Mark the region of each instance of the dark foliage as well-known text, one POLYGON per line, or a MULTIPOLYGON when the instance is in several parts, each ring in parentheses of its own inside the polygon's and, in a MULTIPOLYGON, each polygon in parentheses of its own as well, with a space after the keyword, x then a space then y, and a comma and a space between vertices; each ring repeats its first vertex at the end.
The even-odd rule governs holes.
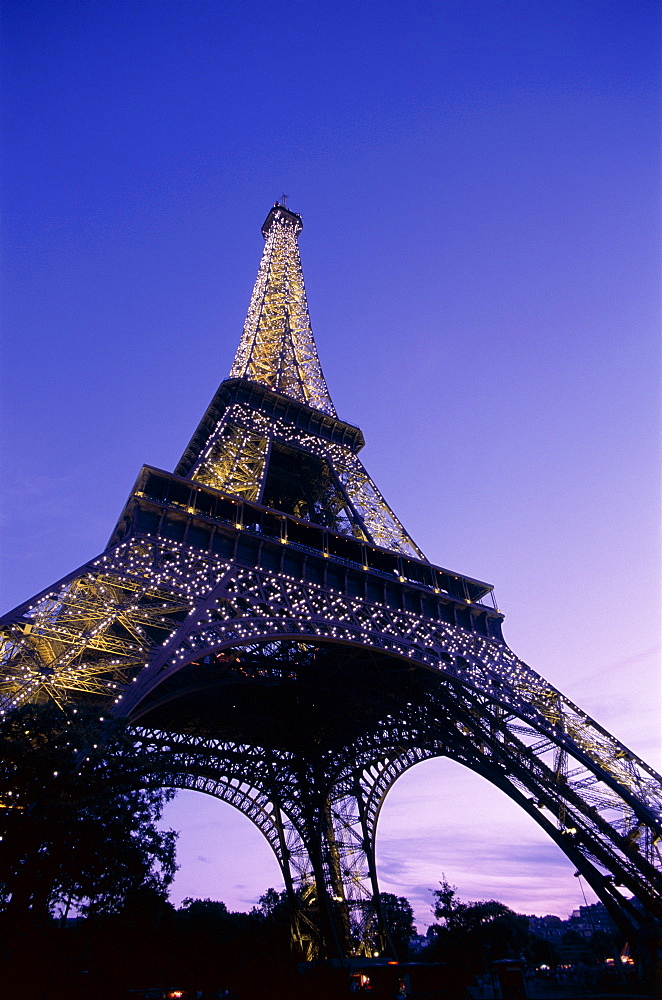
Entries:
POLYGON ((86 914, 118 913, 140 889, 149 890, 163 901, 175 871, 175 833, 159 831, 155 825, 171 793, 149 786, 149 765, 133 749, 130 736, 122 722, 103 719, 93 708, 62 710, 53 703, 23 707, 0 721, 0 804, 0 837, 0 931, 2 935, 1 959, 11 969, 37 950, 45 964, 48 940, 52 933, 51 914, 73 910, 86 914))
POLYGON ((197 990, 209 997, 227 990, 242 1000, 293 996, 299 977, 290 951, 288 914, 284 910, 282 895, 270 889, 250 913, 232 913, 222 901, 186 899, 177 910, 153 889, 143 888, 131 896, 119 912, 92 915, 59 928, 54 922, 50 931, 52 939, 48 980, 40 991, 31 993, 35 1000, 90 1000, 116 1000, 132 989, 182 989, 194 997, 197 990))
POLYGON ((402 960, 407 956, 411 941, 416 935, 417 931, 413 921, 414 917, 413 910, 408 900, 404 897, 398 897, 391 893, 380 893, 379 899, 384 917, 397 958, 402 960))
POLYGON ((553 947, 530 931, 527 917, 518 914, 496 900, 463 902, 457 896, 457 890, 444 879, 434 894, 433 914, 440 923, 431 926, 428 933, 429 943, 425 956, 433 960, 461 966, 474 973, 485 971, 491 962, 506 958, 521 958, 529 962, 545 962, 555 965, 556 957, 553 947))
MULTIPOLYGON (((348 973, 322 965, 299 973, 290 942, 287 894, 269 888, 250 913, 232 913, 223 902, 206 899, 186 899, 177 911, 154 887, 142 886, 130 894, 117 912, 95 913, 86 918, 67 922, 52 920, 43 931, 39 955, 47 955, 47 972, 40 983, 21 981, 19 995, 40 1000, 120 1000, 130 990, 184 990, 190 998, 201 992, 205 998, 223 996, 226 989, 235 1000, 312 1000, 337 1000, 348 995, 348 973)), ((521 936, 508 937, 514 914, 498 903, 461 903, 447 884, 441 887, 439 924, 433 929, 431 950, 447 943, 445 931, 452 935, 459 952, 453 956, 445 949, 440 968, 424 971, 443 984, 444 997, 466 998, 466 988, 481 963, 474 961, 469 948, 482 948, 483 961, 500 954, 505 920, 507 941, 521 943, 521 936)), ((385 893, 382 902, 402 916, 402 930, 408 934, 409 901, 385 893)), ((436 957, 430 953, 424 960, 433 961, 436 957)), ((521 931, 519 920, 513 925, 521 931)))

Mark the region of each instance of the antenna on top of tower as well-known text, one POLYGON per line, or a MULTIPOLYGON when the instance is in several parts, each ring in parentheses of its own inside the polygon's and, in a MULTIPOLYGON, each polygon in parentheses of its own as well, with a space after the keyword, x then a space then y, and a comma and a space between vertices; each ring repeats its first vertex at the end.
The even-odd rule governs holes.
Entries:
POLYGON ((286 194, 282 194, 281 199, 281 205, 285 208, 287 208, 287 201, 288 195, 286 194))

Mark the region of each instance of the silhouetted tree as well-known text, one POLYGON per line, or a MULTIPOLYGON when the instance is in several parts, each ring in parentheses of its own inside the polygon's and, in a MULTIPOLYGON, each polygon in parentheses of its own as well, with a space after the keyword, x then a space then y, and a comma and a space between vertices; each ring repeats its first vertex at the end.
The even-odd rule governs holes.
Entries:
POLYGON ((457 887, 451 886, 443 874, 440 884, 440 889, 433 892, 435 903, 432 909, 434 916, 443 922, 442 926, 449 930, 453 930, 458 924, 462 913, 467 906, 457 898, 457 887))
POLYGON ((175 832, 156 829, 165 802, 174 794, 148 786, 149 763, 133 752, 130 734, 122 721, 105 720, 95 708, 63 709, 50 703, 24 706, 0 720, 0 801, 5 808, 0 809, 0 917, 6 941, 32 927, 44 926, 52 912, 75 906, 80 913, 117 912, 138 888, 148 886, 164 897, 175 872, 175 832))
POLYGON ((283 919, 289 919, 289 902, 286 890, 278 891, 271 887, 259 897, 257 906, 253 908, 251 912, 264 919, 268 920, 279 921, 283 919))
POLYGON ((434 893, 435 902, 432 912, 441 923, 430 927, 428 955, 438 960, 455 964, 461 964, 474 971, 481 971, 494 960, 524 956, 533 944, 533 937, 530 932, 527 918, 514 912, 497 900, 462 902, 457 896, 457 889, 449 884, 445 878, 434 893))
POLYGON ((412 938, 416 936, 417 931, 413 921, 414 917, 413 910, 408 900, 404 897, 399 897, 390 893, 380 893, 379 898, 386 923, 398 958, 402 959, 407 955, 412 938))

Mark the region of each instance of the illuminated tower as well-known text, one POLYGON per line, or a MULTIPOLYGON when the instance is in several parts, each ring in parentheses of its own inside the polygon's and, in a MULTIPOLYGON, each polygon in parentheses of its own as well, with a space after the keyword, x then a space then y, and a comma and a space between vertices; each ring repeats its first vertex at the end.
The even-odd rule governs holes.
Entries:
POLYGON ((422 759, 447 755, 487 778, 533 816, 591 885, 630 938, 644 939, 662 913, 660 897, 662 778, 514 655, 505 643, 490 585, 430 563, 404 529, 359 461, 362 431, 337 417, 320 367, 309 318, 297 241, 302 218, 276 203, 263 225, 264 253, 231 376, 221 384, 173 474, 144 466, 105 551, 1 620, 5 645, 0 687, 5 712, 27 700, 79 701, 105 705, 132 722, 137 748, 153 757, 154 772, 165 785, 198 789, 235 805, 259 827, 277 856, 292 905, 294 942, 305 957, 392 952, 380 907, 374 853, 376 827, 383 798, 399 775, 422 759))

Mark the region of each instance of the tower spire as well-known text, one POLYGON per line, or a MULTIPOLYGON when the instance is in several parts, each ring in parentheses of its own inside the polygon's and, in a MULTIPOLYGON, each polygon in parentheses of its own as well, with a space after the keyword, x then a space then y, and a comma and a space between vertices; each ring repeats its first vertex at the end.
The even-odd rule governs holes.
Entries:
POLYGON ((301 217, 277 201, 270 211, 262 228, 265 246, 240 343, 230 374, 230 378, 241 378, 261 383, 273 391, 281 393, 331 416, 336 416, 316 351, 308 309, 297 238, 303 227, 301 217))
POLYGON ((297 239, 302 227, 302 218, 278 201, 271 209, 262 228, 265 247, 241 340, 229 379, 222 382, 177 467, 177 475, 280 512, 385 549, 422 560, 426 559, 385 501, 357 456, 365 441, 359 429, 339 419, 329 395, 317 355, 308 312, 297 239))

